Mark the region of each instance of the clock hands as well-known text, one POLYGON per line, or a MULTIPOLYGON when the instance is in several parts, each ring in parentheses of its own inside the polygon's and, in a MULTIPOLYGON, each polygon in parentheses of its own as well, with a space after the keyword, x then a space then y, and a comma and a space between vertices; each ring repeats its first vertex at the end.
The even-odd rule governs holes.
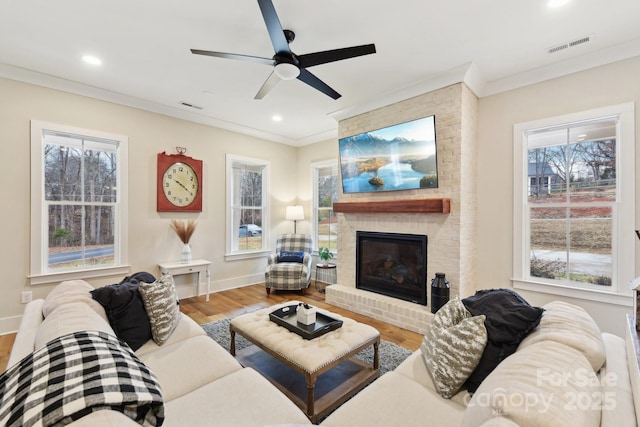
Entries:
POLYGON ((184 185, 179 181, 174 179, 174 183, 175 182, 183 188, 192 196, 193 196, 193 193, 184 185))

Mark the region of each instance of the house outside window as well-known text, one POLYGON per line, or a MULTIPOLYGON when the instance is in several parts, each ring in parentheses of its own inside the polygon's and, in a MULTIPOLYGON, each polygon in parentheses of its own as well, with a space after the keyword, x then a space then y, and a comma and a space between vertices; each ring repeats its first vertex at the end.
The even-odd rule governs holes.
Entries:
POLYGON ((126 229, 127 207, 127 140, 124 136, 36 121, 32 121, 31 162, 32 177, 31 246, 31 284, 37 284, 80 277, 86 278, 127 272, 127 234, 126 229))
POLYGON ((620 297, 630 295, 628 284, 634 277, 634 152, 633 105, 623 105, 517 125, 514 128, 514 287, 628 305, 629 299, 620 297))
POLYGON ((267 250, 266 246, 268 231, 268 213, 267 204, 269 169, 269 162, 263 160, 231 155, 227 155, 227 229, 228 233, 227 244, 227 259, 261 256, 267 250))
POLYGON ((331 160, 329 161, 312 163, 313 183, 313 222, 314 226, 313 228, 315 249, 322 248, 329 248, 331 252, 336 253, 337 249, 338 226, 337 217, 333 210, 333 202, 337 201, 338 197, 338 165, 337 160, 331 160))

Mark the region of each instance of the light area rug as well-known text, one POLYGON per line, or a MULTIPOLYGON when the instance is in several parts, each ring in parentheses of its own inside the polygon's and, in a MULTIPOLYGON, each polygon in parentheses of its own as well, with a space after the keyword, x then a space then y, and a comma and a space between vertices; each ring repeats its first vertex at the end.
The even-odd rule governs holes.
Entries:
MULTIPOLYGON (((412 353, 410 350, 382 339, 379 346, 379 355, 380 375, 385 373, 394 369, 412 353)), ((230 333, 229 329, 230 319, 223 319, 202 325, 207 335, 213 339, 228 351, 230 347, 230 333)), ((373 348, 370 346, 364 350, 357 354, 356 357, 366 362, 371 364, 373 360, 373 348)), ((253 344, 240 335, 236 334, 236 350, 240 350, 253 344)))

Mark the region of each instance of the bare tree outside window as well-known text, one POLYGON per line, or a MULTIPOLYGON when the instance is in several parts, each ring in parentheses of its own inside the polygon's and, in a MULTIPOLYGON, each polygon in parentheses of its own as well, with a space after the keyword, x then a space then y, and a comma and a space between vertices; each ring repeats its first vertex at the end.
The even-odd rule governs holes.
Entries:
POLYGON ((586 123, 579 123, 552 129, 536 130, 528 134, 528 180, 529 184, 528 205, 529 211, 530 276, 565 281, 580 282, 610 287, 612 282, 613 210, 617 193, 616 170, 616 119, 607 118, 586 123))
POLYGON ((80 136, 55 132, 44 132, 44 199, 48 221, 48 254, 47 267, 52 270, 72 269, 89 265, 110 265, 114 264, 117 191, 117 142, 91 139, 80 136))

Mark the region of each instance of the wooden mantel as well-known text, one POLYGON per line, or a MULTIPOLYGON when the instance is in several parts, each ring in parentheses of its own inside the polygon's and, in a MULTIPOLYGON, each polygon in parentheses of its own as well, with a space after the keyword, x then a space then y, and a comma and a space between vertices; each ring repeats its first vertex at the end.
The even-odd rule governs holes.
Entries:
POLYGON ((430 198, 428 199, 407 199, 403 200, 365 201, 358 200, 334 202, 333 207, 334 212, 345 213, 450 213, 450 207, 451 203, 449 198, 430 198))

